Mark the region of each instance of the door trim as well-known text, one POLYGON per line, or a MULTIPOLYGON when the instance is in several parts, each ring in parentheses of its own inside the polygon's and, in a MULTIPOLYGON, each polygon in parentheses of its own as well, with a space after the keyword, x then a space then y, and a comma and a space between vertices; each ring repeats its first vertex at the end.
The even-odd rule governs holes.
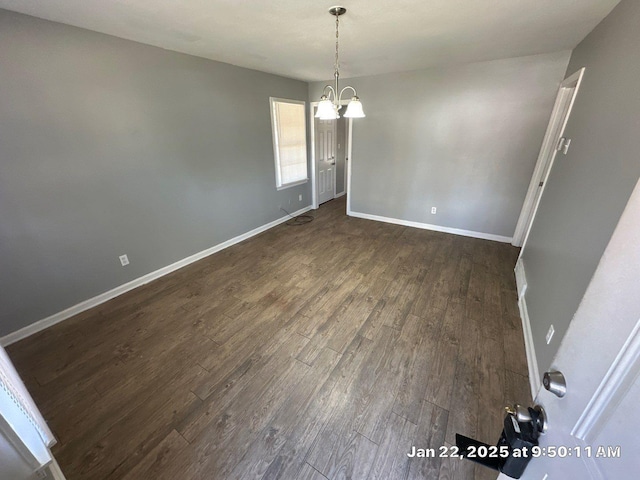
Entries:
POLYGON ((571 432, 574 436, 586 442, 591 442, 612 414, 611 407, 620 403, 640 373, 640 320, 639 320, 596 391, 571 432))
POLYGON ((534 170, 520 215, 514 232, 512 245, 524 248, 542 196, 547 185, 548 178, 554 162, 556 148, 558 140, 563 135, 585 72, 584 67, 565 79, 561 84, 557 93, 556 99, 534 170))
MULTIPOLYGON (((349 141, 350 119, 345 119, 348 120, 344 122, 344 140, 346 147, 344 151, 345 152, 344 159, 343 180, 342 178, 343 184, 343 189, 340 193, 336 191, 335 198, 341 197, 346 194, 347 188, 347 159, 349 158, 348 147, 349 141)), ((336 135, 336 139, 338 138, 336 135)))
POLYGON ((529 382, 532 398, 535 398, 541 386, 541 380, 535 348, 527 306, 526 299, 527 282, 524 264, 520 257, 516 263, 515 270, 516 283, 518 295, 518 305, 523 331, 529 379, 529 382))
POLYGON ((348 129, 346 137, 347 139, 347 154, 345 159, 346 177, 346 181, 345 190, 347 195, 346 204, 346 213, 348 216, 352 216, 351 203, 351 189, 352 169, 351 169, 353 157, 352 150, 353 126, 353 118, 349 118, 348 125, 348 129))
POLYGON ((318 209, 317 186, 316 157, 315 159, 315 110, 319 103, 320 102, 310 102, 310 150, 311 166, 310 164, 311 175, 312 197, 312 209, 318 209))

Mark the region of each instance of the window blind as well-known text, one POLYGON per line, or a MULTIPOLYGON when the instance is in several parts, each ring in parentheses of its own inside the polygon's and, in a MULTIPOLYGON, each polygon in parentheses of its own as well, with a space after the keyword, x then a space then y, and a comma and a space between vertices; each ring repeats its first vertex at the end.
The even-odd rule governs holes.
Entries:
POLYGON ((305 109, 304 103, 277 99, 272 99, 272 116, 274 136, 274 152, 275 158, 277 187, 284 187, 307 180, 307 155, 305 109))

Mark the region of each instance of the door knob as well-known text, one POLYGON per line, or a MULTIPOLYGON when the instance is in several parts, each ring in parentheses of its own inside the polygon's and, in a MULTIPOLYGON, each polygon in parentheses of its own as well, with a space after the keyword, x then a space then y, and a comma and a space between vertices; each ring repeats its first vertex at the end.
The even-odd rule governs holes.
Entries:
POLYGON ((543 378, 543 384, 544 388, 552 393, 557 396, 561 398, 566 394, 566 381, 564 376, 561 372, 557 371, 549 371, 544 373, 543 378))
POLYGON ((517 404, 511 405, 505 407, 506 413, 515 417, 518 422, 528 422, 532 421, 531 415, 527 408, 517 404))
POLYGON ((506 413, 514 418, 519 423, 531 424, 539 433, 546 433, 546 413, 541 405, 534 405, 532 408, 523 406, 518 404, 506 406, 505 409, 506 413))
POLYGON ((505 407, 507 414, 503 422, 503 428, 495 448, 489 445, 483 442, 458 434, 455 437, 460 456, 502 473, 512 478, 520 479, 528 463, 533 457, 532 448, 539 445, 539 438, 546 430, 546 416, 543 407, 536 405, 529 408, 516 404, 505 407), (500 452, 499 456, 482 456, 477 453, 483 451, 490 452, 494 448, 500 452))

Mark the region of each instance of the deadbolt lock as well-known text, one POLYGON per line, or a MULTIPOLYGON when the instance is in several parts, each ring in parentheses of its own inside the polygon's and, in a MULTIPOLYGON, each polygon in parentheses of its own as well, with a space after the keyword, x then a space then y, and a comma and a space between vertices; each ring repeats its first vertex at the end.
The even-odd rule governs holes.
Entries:
POLYGON ((566 394, 566 381, 564 376, 561 372, 557 371, 549 371, 544 373, 543 380, 543 384, 544 388, 557 396, 561 398, 566 394))

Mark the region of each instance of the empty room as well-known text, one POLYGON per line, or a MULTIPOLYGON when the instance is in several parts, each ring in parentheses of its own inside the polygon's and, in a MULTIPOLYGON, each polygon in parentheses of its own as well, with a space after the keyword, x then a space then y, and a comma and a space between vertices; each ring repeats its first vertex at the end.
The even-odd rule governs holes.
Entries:
POLYGON ((302 1, 0 0, 0 480, 238 479, 335 480, 635 479, 640 468, 640 297, 637 292, 640 262, 640 3, 636 0, 508 0, 302 1))

